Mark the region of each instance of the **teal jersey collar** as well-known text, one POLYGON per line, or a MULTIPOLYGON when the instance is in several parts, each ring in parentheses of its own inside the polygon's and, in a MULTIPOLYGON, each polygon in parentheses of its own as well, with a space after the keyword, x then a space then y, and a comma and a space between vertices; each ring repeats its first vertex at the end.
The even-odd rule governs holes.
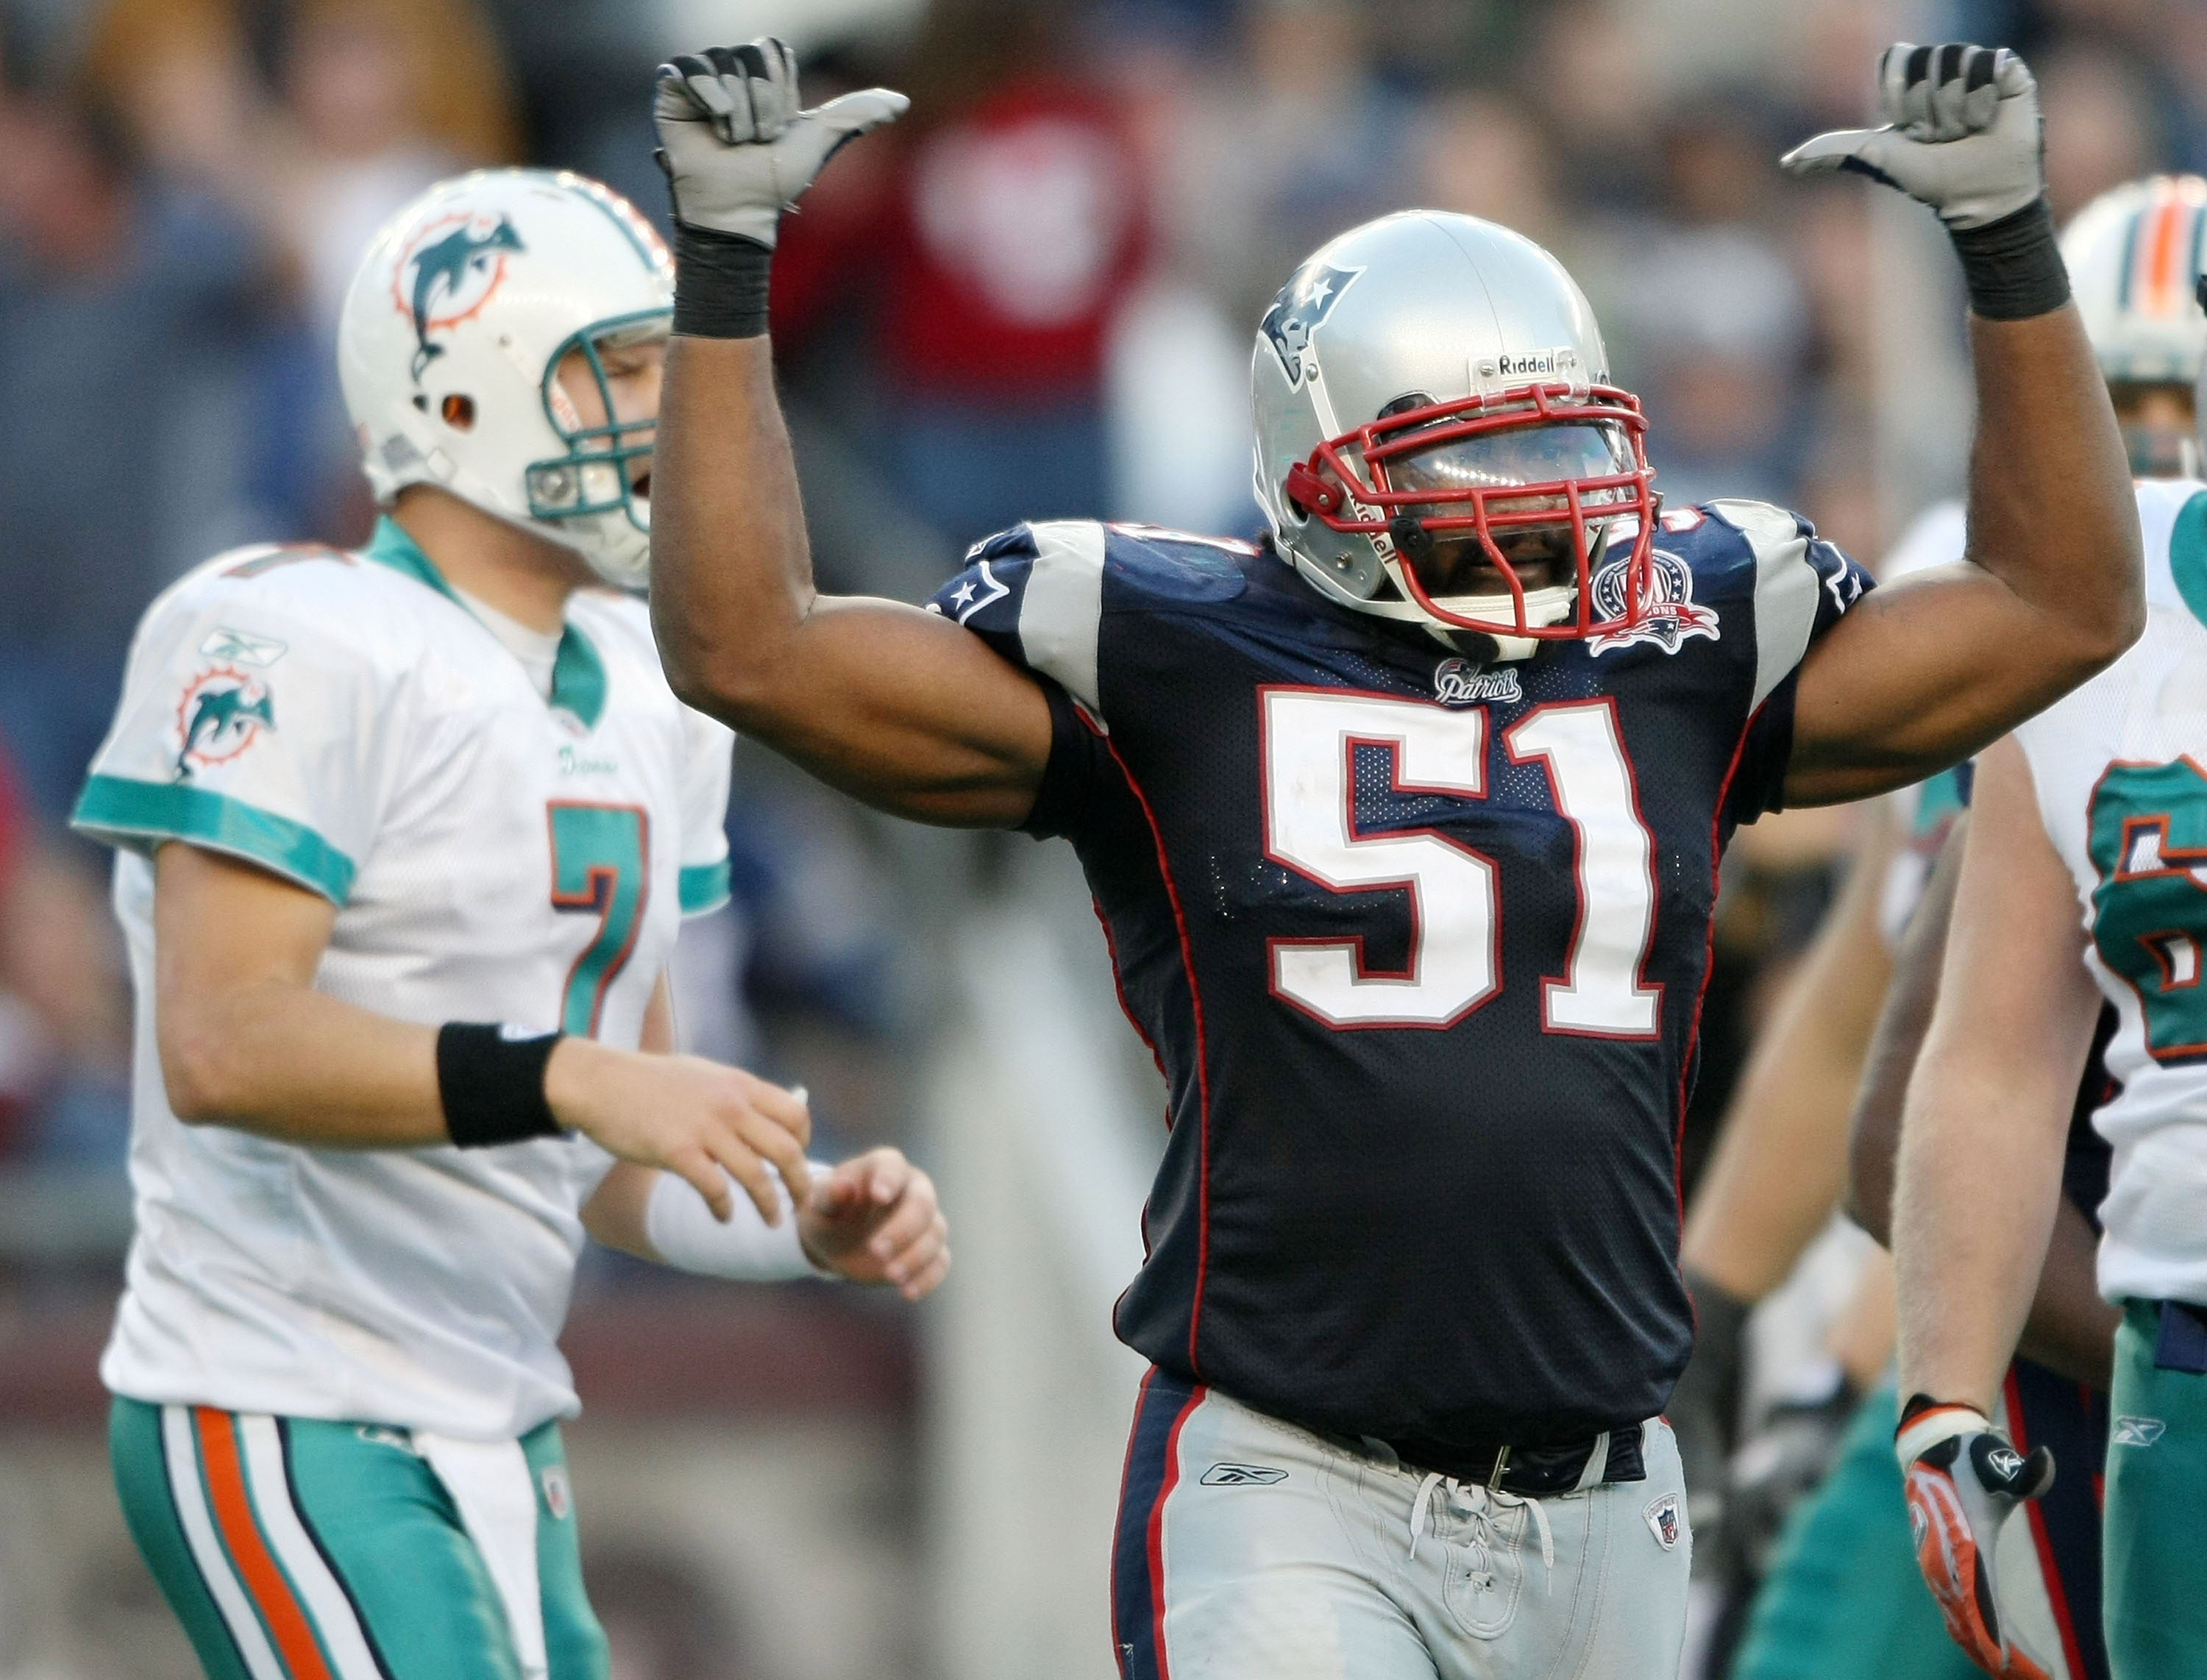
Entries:
MULTIPOLYGON (((565 626, 554 664, 549 704, 574 716, 586 730, 595 728, 602 715, 608 683, 603 662, 591 643, 571 620, 565 626)), ((395 521, 386 516, 380 518, 369 543, 362 552, 368 559, 388 567, 435 591, 466 612, 466 605, 423 551, 395 521)))

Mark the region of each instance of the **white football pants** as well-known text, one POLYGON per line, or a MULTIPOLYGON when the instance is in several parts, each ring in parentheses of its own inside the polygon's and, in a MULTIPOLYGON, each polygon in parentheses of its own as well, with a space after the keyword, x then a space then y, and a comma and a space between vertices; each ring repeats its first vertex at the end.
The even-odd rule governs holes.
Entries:
POLYGON ((1646 1478, 1528 1499, 1395 1466, 1250 1408, 1224 1396, 1153 1370, 1138 1402, 1120 1510, 1113 1564, 1114 1635, 1123 1680, 1676 1680, 1681 1659, 1691 1552, 1680 1462, 1669 1426, 1658 1419, 1642 1425, 1646 1478))

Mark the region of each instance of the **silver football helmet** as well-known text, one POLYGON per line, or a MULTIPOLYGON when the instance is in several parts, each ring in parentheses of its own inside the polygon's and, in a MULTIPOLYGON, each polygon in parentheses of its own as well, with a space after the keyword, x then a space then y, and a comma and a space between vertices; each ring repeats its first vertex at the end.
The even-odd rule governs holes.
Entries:
POLYGON ((1280 551, 1319 592, 1353 609, 1423 625, 1444 643, 1492 661, 1528 658, 1540 642, 1614 634, 1638 622, 1646 608, 1657 499, 1642 445, 1645 424, 1637 398, 1611 386, 1600 331, 1581 290, 1548 252, 1510 230, 1470 216, 1415 210, 1386 217, 1336 237, 1299 267, 1261 322, 1252 359, 1255 493, 1280 551), (1604 563, 1608 545, 1630 533, 1630 550, 1604 563))

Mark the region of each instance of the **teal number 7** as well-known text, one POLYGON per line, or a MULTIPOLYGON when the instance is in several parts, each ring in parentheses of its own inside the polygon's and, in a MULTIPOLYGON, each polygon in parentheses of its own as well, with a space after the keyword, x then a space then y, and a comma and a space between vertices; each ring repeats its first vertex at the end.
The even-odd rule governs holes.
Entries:
POLYGON ((572 1035, 595 1036, 607 993, 630 959, 649 894, 649 820, 642 808, 553 802, 548 807, 553 870, 552 906, 560 912, 594 913, 600 918, 597 933, 577 959, 565 982, 560 1029, 572 1035))

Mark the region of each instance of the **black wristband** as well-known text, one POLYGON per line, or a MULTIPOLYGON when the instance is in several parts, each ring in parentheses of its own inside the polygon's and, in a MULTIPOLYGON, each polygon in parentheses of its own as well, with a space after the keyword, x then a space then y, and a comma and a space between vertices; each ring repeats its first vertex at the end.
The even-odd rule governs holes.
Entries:
POLYGON ((2071 296, 2070 284, 2055 236, 2049 206, 2043 196, 2023 209, 1982 228, 1949 230, 1963 269, 1972 313, 1989 320, 2022 320, 2046 314, 2064 305, 2071 296))
POLYGON ((544 1093, 545 1072, 551 1054, 563 1035, 557 1031, 516 1037, 502 1025, 450 1022, 440 1027, 435 1049, 440 1099, 452 1142, 463 1148, 487 1146, 561 1134, 562 1129, 553 1116, 544 1093))
POLYGON ((753 338, 768 334, 772 248, 745 236, 694 228, 677 221, 673 230, 677 279, 671 332, 678 335, 722 338, 753 338))

